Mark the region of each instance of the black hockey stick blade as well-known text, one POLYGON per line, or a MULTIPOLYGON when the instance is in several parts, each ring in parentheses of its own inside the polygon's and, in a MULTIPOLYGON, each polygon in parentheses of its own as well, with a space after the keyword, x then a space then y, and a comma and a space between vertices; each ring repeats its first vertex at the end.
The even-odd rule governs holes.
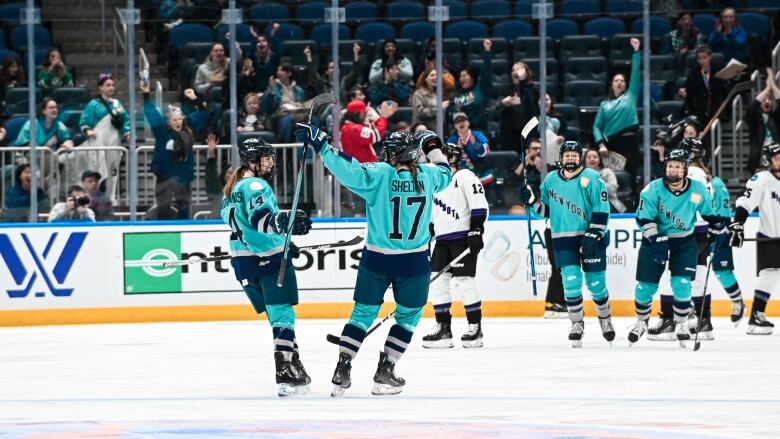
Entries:
POLYGON ((326 338, 328 342, 332 343, 333 344, 339 344, 340 342, 340 337, 337 336, 332 334, 327 334, 326 338))
POLYGON ((342 247, 346 247, 356 245, 362 242, 364 238, 360 235, 358 235, 348 241, 339 242, 335 243, 306 246, 298 247, 302 250, 322 250, 342 247))

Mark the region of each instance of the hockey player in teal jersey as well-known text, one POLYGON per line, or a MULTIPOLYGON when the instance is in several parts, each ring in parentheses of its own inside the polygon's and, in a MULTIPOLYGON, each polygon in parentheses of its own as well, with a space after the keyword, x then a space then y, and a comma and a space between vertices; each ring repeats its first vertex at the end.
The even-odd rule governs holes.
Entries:
POLYGON ((685 149, 672 149, 664 157, 665 176, 650 183, 640 194, 640 203, 635 217, 644 237, 639 250, 636 275, 635 305, 638 321, 627 337, 631 345, 647 332, 647 321, 650 315, 653 297, 658 289, 658 284, 668 263, 674 297, 673 304, 676 337, 683 348, 690 337, 687 321, 691 306, 691 281, 696 277, 697 249, 694 233, 697 211, 708 224, 710 237, 716 244, 726 239, 725 225, 713 207, 711 195, 705 185, 687 177, 688 153, 685 149))
MULTIPOLYGON (((239 148, 240 166, 225 186, 221 217, 231 228, 230 244, 231 262, 236 276, 258 314, 265 312, 271 325, 274 339, 274 355, 279 396, 293 396, 307 393, 310 380, 299 357, 294 328, 295 314, 292 306, 298 303, 298 293, 295 270, 287 270, 282 287, 277 287, 276 282, 284 248, 285 236, 290 219, 290 212, 279 210, 276 197, 268 182, 272 180, 276 167, 273 147, 259 137, 250 137, 243 141, 239 148)), ((311 228, 311 221, 305 213, 299 210, 293 217, 293 235, 306 235, 311 228)), ((291 243, 291 255, 296 253, 296 247, 291 243)))
POLYGON ((367 241, 360 260, 354 295, 355 306, 341 334, 338 363, 332 379, 333 387, 332 396, 340 396, 351 384, 351 363, 358 351, 369 327, 378 315, 386 289, 392 285, 396 307, 395 316, 396 324, 390 329, 374 378, 373 394, 378 395, 400 393, 406 381, 395 375, 394 368, 409 344, 428 298, 430 271, 429 241, 430 237, 429 226, 433 204, 433 194, 445 190, 451 179, 451 171, 446 158, 441 151, 442 141, 434 135, 420 137, 422 145, 416 143, 408 133, 392 133, 381 142, 383 163, 361 163, 328 144, 326 133, 313 125, 298 124, 296 139, 312 146, 320 155, 326 167, 347 188, 365 200, 368 226, 367 241), (421 149, 427 154, 430 164, 416 164, 421 149))
POLYGON ((584 330, 584 319, 582 289, 583 271, 586 284, 595 302, 603 337, 610 343, 614 340, 615 334, 611 321, 611 315, 606 282, 606 248, 608 244, 607 226, 610 209, 607 190, 597 171, 582 166, 584 151, 579 141, 567 141, 561 146, 559 156, 563 167, 556 172, 548 174, 541 186, 540 199, 536 200, 529 186, 520 189, 520 203, 534 207, 530 211, 551 219, 552 243, 556 264, 560 269, 563 280, 565 300, 572 325, 568 335, 573 347, 581 347, 584 330))

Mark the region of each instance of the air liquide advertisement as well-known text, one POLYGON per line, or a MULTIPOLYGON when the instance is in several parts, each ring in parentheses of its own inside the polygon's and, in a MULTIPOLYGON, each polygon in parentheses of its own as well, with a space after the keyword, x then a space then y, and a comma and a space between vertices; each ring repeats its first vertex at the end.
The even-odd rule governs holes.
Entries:
MULTIPOLYGON (((233 275, 229 260, 170 267, 148 264, 155 261, 227 256, 229 234, 226 225, 210 222, 190 222, 179 224, 122 226, 116 225, 0 227, 0 311, 45 309, 209 305, 244 305, 248 303, 233 275)), ((478 262, 477 284, 484 301, 509 301, 542 300, 551 271, 543 239, 544 221, 532 221, 533 256, 537 273, 539 296, 533 297, 531 282, 531 253, 528 249, 527 223, 519 218, 497 217, 486 223, 485 245, 478 262)), ((301 303, 351 302, 363 242, 357 245, 327 250, 305 251, 294 263, 297 272, 301 303)), ((609 223, 610 243, 608 250, 608 286, 612 299, 633 300, 634 280, 640 236, 633 217, 615 217, 609 223)), ((298 246, 346 241, 365 234, 365 223, 318 221, 309 235, 293 238, 298 246)), ((755 278, 755 243, 746 243, 742 249, 735 249, 736 274, 746 296, 751 297, 755 278)), ((718 282, 709 282, 715 299, 726 299, 725 294, 718 282)), ((758 224, 757 218, 750 218, 747 224, 747 235, 754 235, 758 224)))

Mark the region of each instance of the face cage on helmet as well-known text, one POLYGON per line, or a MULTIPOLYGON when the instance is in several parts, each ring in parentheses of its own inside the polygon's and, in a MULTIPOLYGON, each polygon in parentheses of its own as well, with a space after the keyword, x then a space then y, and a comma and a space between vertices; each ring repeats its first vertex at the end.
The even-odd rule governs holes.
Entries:
POLYGON ((580 152, 572 150, 566 150, 559 154, 559 159, 561 163, 563 169, 568 171, 571 172, 579 168, 583 165, 584 158, 582 152, 580 152), (568 152, 578 152, 579 159, 578 160, 575 164, 575 168, 571 170, 566 169, 566 164, 563 160, 563 155, 568 152))
POLYGON ((682 175, 679 181, 683 180, 688 174, 689 163, 682 160, 674 159, 667 159, 663 161, 664 167, 664 175, 663 177, 665 181, 670 182, 668 174, 668 168, 667 166, 669 162, 677 162, 682 164, 683 168, 682 175))
POLYGON ((277 164, 276 155, 274 151, 269 152, 260 152, 255 156, 254 160, 250 161, 244 165, 249 169, 253 171, 258 177, 268 181, 272 180, 276 174, 277 170, 277 164), (273 166, 266 172, 262 175, 260 175, 262 172, 262 166, 261 162, 264 157, 269 157, 273 158, 273 166), (252 165, 256 165, 255 169, 252 165))

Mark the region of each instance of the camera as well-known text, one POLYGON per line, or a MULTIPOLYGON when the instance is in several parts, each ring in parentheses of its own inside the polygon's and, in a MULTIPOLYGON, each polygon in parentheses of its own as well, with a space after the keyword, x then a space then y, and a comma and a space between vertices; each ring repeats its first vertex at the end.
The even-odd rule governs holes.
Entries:
POLYGON ((75 205, 81 207, 85 207, 89 205, 91 201, 90 197, 86 195, 82 195, 84 196, 74 197, 74 201, 73 199, 75 205))
POLYGON ((685 118, 679 121, 672 123, 672 115, 670 114, 661 120, 663 123, 668 125, 656 130, 655 137, 656 141, 667 147, 673 147, 677 145, 682 138, 684 128, 688 123, 693 122, 699 123, 697 117, 692 115, 685 118))

